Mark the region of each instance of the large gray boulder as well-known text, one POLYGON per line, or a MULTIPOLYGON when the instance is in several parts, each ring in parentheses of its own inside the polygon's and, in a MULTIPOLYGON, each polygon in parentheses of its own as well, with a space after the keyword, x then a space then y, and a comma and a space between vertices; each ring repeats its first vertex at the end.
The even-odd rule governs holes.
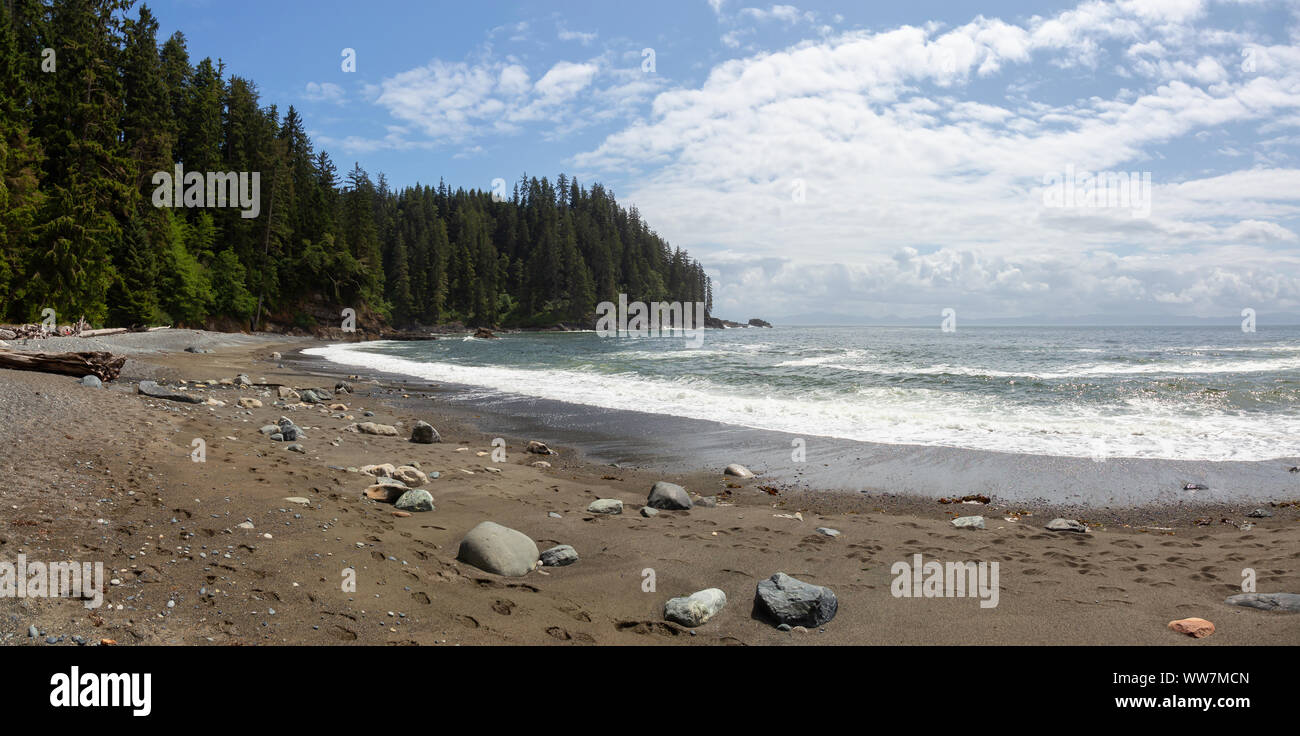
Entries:
POLYGON ((427 444, 440 443, 440 436, 436 429, 429 423, 422 421, 417 421, 412 431, 410 441, 416 443, 427 444))
POLYGON ((756 608, 779 625, 814 627, 822 625, 833 619, 836 614, 838 606, 837 598, 831 589, 803 582, 779 572, 768 579, 758 583, 755 602, 756 608))
POLYGON ((499 575, 516 577, 525 575, 534 567, 539 558, 539 551, 534 541, 525 534, 490 521, 484 521, 472 529, 460 543, 457 559, 485 571, 499 575))
POLYGON ((1300 613, 1300 594, 1290 593, 1247 593, 1230 596, 1224 602, 1230 605, 1249 607, 1269 611, 1276 611, 1294 613, 1300 613))
POLYGON ((165 388, 150 380, 139 382, 138 393, 154 398, 194 404, 203 403, 203 398, 183 392, 165 388))
POLYGON ((687 627, 697 627, 707 622, 725 606, 727 601, 725 593, 721 590, 716 588, 702 590, 687 596, 670 599, 665 605, 665 618, 669 620, 687 627))
POLYGON ((668 510, 683 510, 692 508, 693 504, 688 493, 682 486, 671 483, 661 481, 655 483, 652 488, 647 501, 647 505, 654 508, 668 510))
POLYGON ((97 377, 93 375, 85 375, 80 380, 81 385, 94 388, 102 388, 102 381, 97 377))

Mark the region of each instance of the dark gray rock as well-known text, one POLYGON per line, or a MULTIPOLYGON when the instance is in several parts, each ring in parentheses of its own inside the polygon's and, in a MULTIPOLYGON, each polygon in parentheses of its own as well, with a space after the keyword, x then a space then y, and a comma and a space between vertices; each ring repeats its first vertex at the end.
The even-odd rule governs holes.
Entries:
POLYGON ((487 572, 500 575, 516 577, 525 575, 532 570, 539 558, 539 553, 535 542, 525 534, 490 521, 484 521, 472 529, 462 540, 458 552, 457 559, 487 572))
POLYGON ((540 553, 540 558, 542 565, 550 567, 566 566, 577 562, 579 558, 574 548, 569 545, 557 545, 540 553))
POLYGON ((803 582, 779 572, 757 584, 755 604, 758 611, 779 624, 813 627, 822 625, 832 620, 836 614, 838 606, 837 598, 831 589, 803 582))
POLYGON ((1268 611, 1276 611, 1292 613, 1300 613, 1300 594, 1290 593, 1247 593, 1230 596, 1224 602, 1230 605, 1248 607, 1268 611))
POLYGON ((671 483, 661 481, 654 484, 647 500, 647 505, 654 508, 668 510, 683 510, 692 508, 693 504, 688 493, 682 486, 671 483))
POLYGON ((139 382, 138 393, 154 398, 194 404, 203 403, 203 398, 183 392, 165 388, 150 380, 139 382))
POLYGON ((1247 517, 1252 518, 1269 518, 1273 516, 1273 513, 1263 508, 1256 508, 1247 514, 1247 517))
POLYGON ((648 518, 658 515, 659 511, 657 509, 647 506, 643 506, 640 510, 640 516, 648 518))
POLYGON ((436 429, 429 423, 422 421, 417 421, 412 431, 410 441, 415 443, 426 444, 440 443, 440 436, 436 429))

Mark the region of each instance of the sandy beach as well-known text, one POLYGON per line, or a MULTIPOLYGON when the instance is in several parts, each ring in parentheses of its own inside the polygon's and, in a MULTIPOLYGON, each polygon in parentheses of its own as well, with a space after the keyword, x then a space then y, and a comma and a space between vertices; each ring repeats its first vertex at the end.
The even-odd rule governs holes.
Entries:
POLYGON ((96 390, 68 376, 0 370, 0 467, 8 478, 0 492, 0 558, 102 561, 108 570, 104 606, 91 610, 70 599, 0 599, 0 643, 74 646, 75 637, 90 644, 406 644, 734 644, 747 645, 1104 644, 1211 645, 1300 644, 1300 616, 1226 605, 1225 597, 1242 592, 1243 569, 1253 569, 1259 593, 1300 591, 1300 474, 1293 494, 1264 503, 1065 509, 1009 501, 945 504, 914 495, 802 491, 723 475, 721 465, 668 474, 647 468, 603 465, 548 436, 504 436, 505 460, 493 459, 495 434, 439 401, 435 387, 349 372, 291 356, 320 342, 175 330, 89 339, 55 338, 15 349, 106 349, 128 356, 121 378, 96 390), (460 540, 483 520, 526 533, 541 549, 572 544, 580 560, 514 577, 495 576, 456 559, 460 540), (896 597, 894 565, 924 561, 1000 563, 997 606, 981 608, 979 598, 896 597), (822 627, 782 632, 754 611, 755 585, 779 572, 835 591, 838 614, 822 627), (403 516, 362 494, 375 480, 356 469, 382 463, 419 466, 437 509, 403 516), (727 605, 693 630, 664 619, 665 601, 711 587, 726 592, 727 605), (678 482, 695 496, 716 498, 717 506, 639 515, 653 483, 678 482), (181 403, 137 394, 140 380, 161 381, 222 405, 181 403), (340 379, 352 385, 315 406, 279 400, 275 386, 332 389, 340 379), (258 431, 285 415, 306 432, 300 453, 258 431), (1196 640, 1168 629, 1170 620, 1208 618, 1217 630, 1196 640), (1047 531, 1045 524, 1064 513, 1089 525, 1086 533, 1047 531), (421 445, 408 440, 417 420, 433 424, 442 442, 421 445), (349 425, 367 421, 396 427, 396 437, 347 431, 349 425), (623 501, 623 514, 605 516, 585 510, 597 498, 623 501), (954 516, 985 516, 986 529, 955 528, 954 516), (525 451, 530 439, 547 443, 559 454, 543 456, 525 451), (255 386, 220 385, 243 373, 255 386), (192 459, 195 439, 203 441, 203 463, 192 459), (355 571, 355 591, 343 589, 349 570, 355 571), (243 408, 240 399, 257 399, 261 407, 243 408))

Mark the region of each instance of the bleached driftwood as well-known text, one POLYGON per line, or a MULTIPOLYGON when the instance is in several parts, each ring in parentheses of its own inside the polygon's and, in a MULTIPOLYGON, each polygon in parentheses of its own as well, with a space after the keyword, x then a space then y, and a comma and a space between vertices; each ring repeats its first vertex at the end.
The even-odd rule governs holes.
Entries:
POLYGON ((31 353, 0 350, 0 368, 45 372, 76 376, 94 375, 104 381, 110 381, 118 377, 126 358, 102 351, 54 353, 31 353))

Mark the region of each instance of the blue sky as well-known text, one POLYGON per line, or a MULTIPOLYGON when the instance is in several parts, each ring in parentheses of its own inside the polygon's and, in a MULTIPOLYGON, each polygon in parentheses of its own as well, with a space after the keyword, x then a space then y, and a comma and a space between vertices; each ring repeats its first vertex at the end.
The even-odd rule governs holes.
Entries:
POLYGON ((345 170, 354 160, 397 185, 438 181, 488 190, 493 179, 564 172, 611 186, 624 204, 635 204, 661 234, 702 260, 715 279, 715 313, 737 318, 824 314, 917 317, 951 306, 970 317, 1100 314, 1166 314, 1229 318, 1249 306, 1262 314, 1300 310, 1300 3, 1277 0, 1086 0, 1082 2, 809 2, 770 4, 730 0, 663 2, 263 2, 180 0, 153 4, 164 34, 183 29, 193 58, 222 57, 229 72, 253 78, 266 101, 301 109, 313 138, 345 170), (1053 196, 1108 181, 1099 200, 1053 196), (356 50, 356 73, 340 69, 344 48, 356 50))

